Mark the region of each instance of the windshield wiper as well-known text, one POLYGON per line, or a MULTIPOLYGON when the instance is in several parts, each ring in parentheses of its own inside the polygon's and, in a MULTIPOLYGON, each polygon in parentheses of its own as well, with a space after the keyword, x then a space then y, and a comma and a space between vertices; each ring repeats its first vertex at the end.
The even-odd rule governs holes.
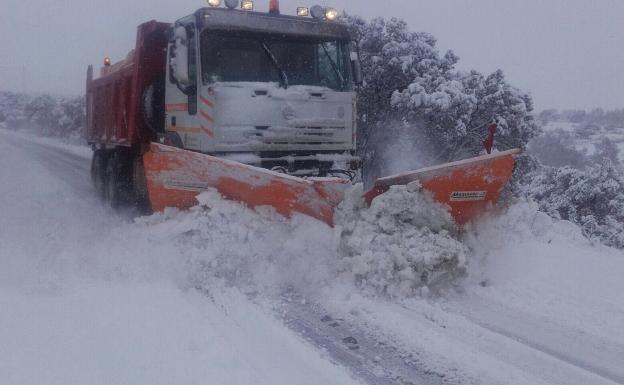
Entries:
POLYGON ((340 82, 341 86, 341 89, 344 89, 346 85, 346 82, 344 77, 340 71, 339 71, 336 63, 331 56, 328 51, 325 45, 325 43, 321 43, 321 47, 322 47, 325 54, 329 60, 332 68, 337 77, 340 82))
POLYGON ((279 71, 281 80, 280 85, 282 85, 286 90, 288 87, 288 76, 275 57, 273 53, 269 48, 265 42, 260 42, 261 45, 263 49, 277 70, 279 71))

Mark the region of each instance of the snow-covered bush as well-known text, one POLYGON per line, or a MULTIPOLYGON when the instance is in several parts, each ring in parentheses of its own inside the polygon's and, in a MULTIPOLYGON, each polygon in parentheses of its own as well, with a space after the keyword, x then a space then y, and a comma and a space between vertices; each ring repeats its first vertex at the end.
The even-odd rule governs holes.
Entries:
POLYGON ((538 115, 537 120, 542 124, 547 124, 550 122, 558 120, 561 116, 557 110, 555 109, 549 109, 541 111, 538 115))
POLYGON ((54 131, 56 127, 56 116, 60 114, 57 101, 50 95, 45 94, 36 97, 25 106, 24 112, 27 119, 34 127, 44 135, 47 136, 51 135, 54 131))
POLYGON ((529 174, 526 180, 531 181, 524 186, 525 194, 539 203, 540 209, 554 217, 570 221, 579 225, 587 237, 597 239, 608 245, 624 249, 624 172, 607 158, 602 158, 602 162, 590 165, 584 170, 575 169, 570 167, 542 167, 529 174))
POLYGON ((24 108, 30 99, 27 95, 11 92, 0 92, 0 122, 7 128, 11 128, 16 129, 21 127, 26 123, 26 119, 24 115, 24 108))
POLYGON ((557 167, 569 166, 578 169, 584 168, 589 162, 587 153, 584 149, 580 150, 575 147, 575 138, 569 133, 560 131, 548 132, 535 138, 529 143, 528 148, 529 153, 537 157, 540 162, 546 166, 557 167))
POLYGON ((410 127, 414 133, 412 141, 424 142, 433 157, 432 163, 452 160, 474 155, 482 149, 482 142, 487 135, 487 125, 493 121, 499 122, 498 148, 521 147, 538 131, 532 113, 533 108, 530 96, 509 85, 505 80, 502 71, 496 71, 487 77, 475 71, 464 72, 454 69, 459 59, 451 50, 442 55, 437 51, 435 38, 429 34, 409 31, 407 24, 403 20, 378 18, 369 22, 357 17, 346 15, 341 19, 351 30, 358 48, 364 76, 364 85, 360 87, 358 102, 361 152, 367 161, 375 157, 374 153, 388 147, 386 143, 380 143, 375 132, 391 130, 395 127, 410 127))
POLYGON ((590 111, 580 110, 564 110, 560 112, 556 110, 546 110, 541 112, 538 116, 539 120, 544 124, 553 121, 564 121, 576 124, 579 128, 583 129, 587 127, 595 126, 600 127, 624 127, 624 109, 604 110, 600 108, 597 108, 590 111))
POLYGON ((73 97, 65 98, 57 97, 46 94, 36 96, 6 92, 0 92, 0 122, 3 122, 5 127, 9 129, 29 129, 41 135, 67 138, 81 136, 85 126, 86 117, 84 97, 73 97))
POLYGON ((592 156, 592 160, 597 163, 602 163, 608 161, 617 166, 621 166, 619 158, 619 149, 617 145, 607 137, 603 137, 600 142, 596 146, 596 153, 592 156))
POLYGON ((39 132, 46 136, 66 137, 78 135, 84 130, 85 118, 85 103, 83 97, 65 98, 55 98, 49 95, 44 94, 35 98, 25 106, 25 114, 28 119, 35 127, 39 132))
POLYGON ((515 174, 507 192, 510 196, 524 196, 536 202, 541 210, 558 219, 568 220, 578 225, 586 236, 614 247, 624 248, 624 169, 619 159, 619 148, 605 136, 595 147, 594 154, 588 155, 587 151, 577 149, 575 137, 569 133, 560 130, 549 132, 532 140, 528 147, 529 151, 518 159, 515 174))

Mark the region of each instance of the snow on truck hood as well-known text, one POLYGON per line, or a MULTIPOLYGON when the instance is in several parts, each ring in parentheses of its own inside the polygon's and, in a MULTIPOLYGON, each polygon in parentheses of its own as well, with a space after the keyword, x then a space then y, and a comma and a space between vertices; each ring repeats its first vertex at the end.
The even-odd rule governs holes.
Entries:
POLYGON ((220 82, 212 85, 206 90, 209 98, 217 105, 213 117, 216 122, 216 135, 218 139, 215 150, 228 152, 237 151, 328 151, 341 152, 354 150, 355 144, 354 131, 354 106, 355 94, 351 92, 337 92, 326 87, 295 85, 283 89, 276 83, 248 82, 220 82))

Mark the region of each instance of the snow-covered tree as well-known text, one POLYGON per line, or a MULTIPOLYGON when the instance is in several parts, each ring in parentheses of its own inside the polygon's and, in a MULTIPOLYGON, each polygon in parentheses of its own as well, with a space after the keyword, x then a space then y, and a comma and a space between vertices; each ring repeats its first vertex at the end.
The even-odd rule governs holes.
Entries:
POLYGON ((554 217, 571 221, 579 225, 587 236, 601 241, 608 245, 624 249, 624 173, 609 160, 605 158, 602 163, 592 165, 583 171, 569 167, 552 168, 548 167, 531 174, 529 178, 530 182, 525 186, 527 195, 539 203, 541 209, 554 217))
POLYGON ((593 160, 598 163, 602 163, 608 161, 615 165, 620 165, 619 154, 619 150, 618 146, 614 143, 607 137, 603 137, 601 141, 596 146, 596 152, 593 157, 593 160))
POLYGON ((23 106, 23 113, 25 120, 30 128, 40 132, 43 136, 67 137, 80 135, 84 128, 85 122, 85 106, 84 97, 62 98, 55 97, 46 94, 35 97, 23 106))
POLYGON ((558 129, 535 138, 528 144, 528 152, 537 157, 542 164, 546 166, 557 167, 569 166, 578 169, 583 169, 590 161, 585 149, 580 150, 575 147, 575 138, 569 133, 558 129))
POLYGON ((82 134, 85 128, 86 120, 86 116, 85 97, 76 97, 63 99, 59 103, 62 114, 58 118, 59 136, 67 137, 70 136, 78 136, 82 134))
POLYGON ((541 111, 538 115, 538 119, 541 124, 546 124, 553 121, 560 119, 560 115, 558 111, 555 109, 549 109, 541 111))
POLYGON ((36 97, 25 106, 25 115, 29 122, 32 124, 45 135, 51 135, 55 132, 57 116, 60 112, 58 110, 58 102, 50 95, 45 94, 36 97))
POLYGON ((27 95, 16 93, 3 91, 5 92, 0 92, 0 123, 3 123, 6 128, 13 129, 17 129, 21 127, 25 124, 26 120, 24 113, 25 106, 31 100, 27 95))
POLYGON ((433 162, 448 161, 477 154, 482 148, 482 142, 487 135, 487 125, 495 120, 499 123, 498 148, 522 147, 537 130, 532 113, 533 108, 530 96, 509 85, 505 80, 502 71, 497 71, 486 77, 476 71, 464 72, 454 69, 459 59, 451 50, 442 55, 437 51, 435 38, 429 34, 410 31, 404 21, 394 18, 389 20, 378 18, 369 22, 357 17, 344 15, 342 21, 348 25, 356 41, 364 76, 364 83, 359 92, 359 116, 361 153, 368 159, 375 157, 375 152, 379 151, 375 138, 381 136, 375 132, 391 130, 398 126, 403 133, 406 127, 411 127, 413 141, 425 141, 433 162))

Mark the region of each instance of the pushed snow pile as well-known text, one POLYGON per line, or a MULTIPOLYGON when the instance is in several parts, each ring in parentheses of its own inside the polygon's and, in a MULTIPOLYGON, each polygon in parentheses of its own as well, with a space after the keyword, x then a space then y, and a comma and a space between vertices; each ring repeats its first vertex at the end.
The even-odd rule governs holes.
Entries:
POLYGON ((215 191, 205 192, 198 197, 200 204, 187 212, 169 210, 140 220, 154 237, 165 243, 177 245, 184 257, 186 280, 193 286, 201 286, 216 279, 249 291, 278 292, 291 287, 303 292, 323 288, 337 281, 355 284, 368 294, 396 297, 418 295, 422 289, 439 283, 463 270, 466 262, 466 248, 459 242, 452 220, 444 208, 432 202, 425 194, 405 187, 397 187, 375 199, 371 208, 365 208, 361 196, 363 187, 357 186, 349 190, 336 215, 337 227, 331 228, 321 222, 303 215, 295 215, 291 220, 283 217, 270 208, 264 207, 253 210, 235 202, 225 200, 215 191))
POLYGON ((175 243, 183 256, 181 263, 186 263, 187 280, 194 286, 201 287, 215 279, 248 291, 271 291, 285 287, 312 288, 325 284, 325 280, 336 277, 336 253, 338 242, 338 233, 321 222, 303 215, 287 219, 276 213, 272 208, 264 207, 253 210, 239 203, 223 199, 216 191, 207 191, 198 196, 199 205, 188 211, 169 210, 141 220, 151 228, 150 232, 162 234, 163 238, 175 243))
POLYGON ((343 271, 352 275, 357 285, 370 294, 380 294, 395 297, 411 296, 428 290, 459 275, 465 270, 467 249, 459 240, 457 229, 448 212, 443 206, 433 202, 429 195, 421 191, 419 185, 413 184, 406 186, 394 186, 386 193, 376 198, 369 209, 361 200, 362 190, 361 184, 350 190, 336 214, 336 223, 342 227, 342 235, 340 245, 340 255, 343 271))

